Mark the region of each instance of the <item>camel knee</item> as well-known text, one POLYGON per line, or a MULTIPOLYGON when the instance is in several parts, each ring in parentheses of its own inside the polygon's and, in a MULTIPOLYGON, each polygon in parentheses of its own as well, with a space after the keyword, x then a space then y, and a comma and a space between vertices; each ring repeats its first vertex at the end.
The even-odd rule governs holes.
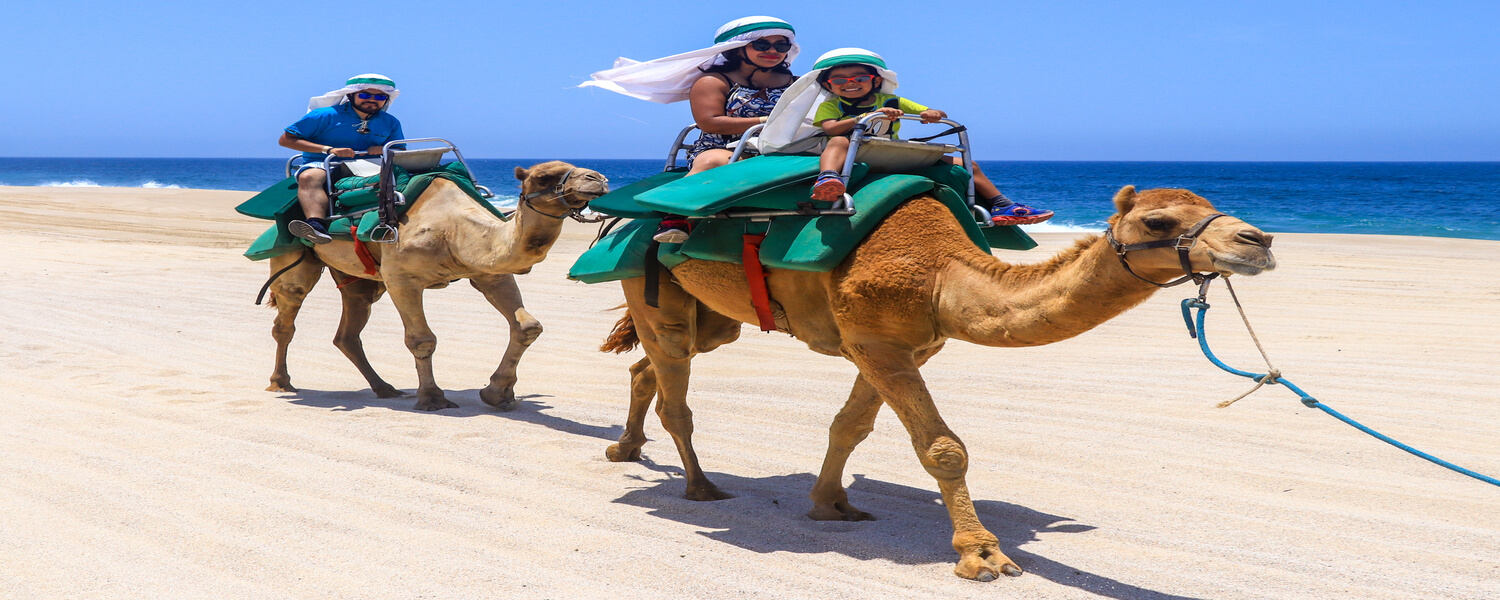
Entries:
POLYGON ((656 343, 667 356, 676 359, 684 359, 690 356, 693 344, 692 335, 686 322, 663 322, 658 324, 653 328, 656 343))
POLYGON ((431 357, 435 351, 437 341, 435 337, 431 336, 424 336, 420 337, 410 336, 406 340, 406 344, 411 353, 418 359, 426 359, 431 357))
POLYGON ((940 437, 931 443, 922 454, 922 463, 925 469, 936 479, 945 480, 955 479, 963 477, 967 469, 967 453, 965 447, 958 440, 946 437, 940 437))

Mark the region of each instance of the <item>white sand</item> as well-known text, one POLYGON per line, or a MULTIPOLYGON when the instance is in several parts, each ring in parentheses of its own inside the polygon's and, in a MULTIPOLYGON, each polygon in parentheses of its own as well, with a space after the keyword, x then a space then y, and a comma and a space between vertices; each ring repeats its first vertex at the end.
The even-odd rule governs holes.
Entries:
MULTIPOLYGON (((428 314, 439 337, 436 376, 460 408, 421 414, 407 399, 379 400, 330 342, 337 319, 337 294, 327 280, 311 295, 292 348, 294 395, 263 392, 272 365, 271 311, 251 303, 268 270, 239 253, 265 225, 230 210, 249 194, 182 190, 11 188, 1 188, 0 380, 10 394, 0 426, 0 598, 1141 598, 1500 598, 1500 490, 1417 459, 1298 403, 1284 387, 1266 389, 1228 409, 1213 408, 1250 385, 1207 364, 1185 332, 1176 305, 1190 291, 1179 287, 1077 339, 1037 349, 1004 350, 954 343, 923 370, 947 419, 972 450, 969 482, 981 517, 1027 574, 983 585, 953 577, 947 516, 896 419, 887 412, 850 462, 851 500, 880 521, 817 523, 803 517, 830 423, 854 375, 849 363, 812 353, 787 336, 746 331, 743 340, 695 361, 696 448, 712 480, 738 497, 712 504, 684 501, 677 453, 653 417, 644 462, 615 464, 602 457, 626 414, 626 366, 638 358, 593 351, 618 315, 619 286, 570 283, 563 275, 593 229, 571 226, 549 259, 520 281, 530 309, 548 329, 521 364, 520 409, 494 413, 477 396, 503 351, 504 321, 466 284, 427 293, 428 314)), ((1425 238, 1288 234, 1275 240, 1281 270, 1238 283, 1257 330, 1287 377, 1338 410, 1408 443, 1483 473, 1500 477, 1500 242, 1425 238)), ((410 392, 417 381, 394 309, 383 300, 364 336, 372 362, 387 380, 410 392)), ((1220 287, 1211 298, 1210 333, 1221 356, 1244 369, 1262 368, 1220 287)), ((1038 251, 1002 254, 1007 260, 1037 261, 1071 239, 1049 233, 1038 251)))

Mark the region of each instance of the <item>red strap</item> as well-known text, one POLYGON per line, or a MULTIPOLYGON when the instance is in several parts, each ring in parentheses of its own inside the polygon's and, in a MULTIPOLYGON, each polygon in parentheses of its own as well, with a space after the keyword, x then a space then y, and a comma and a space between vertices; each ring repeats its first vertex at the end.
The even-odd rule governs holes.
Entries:
POLYGON ((352 276, 346 276, 345 279, 337 283, 337 289, 341 289, 346 286, 361 280, 360 278, 352 276))
POLYGON ((761 330, 767 332, 776 331, 776 325, 770 309, 770 302, 768 289, 766 283, 766 275, 759 258, 760 245, 766 236, 762 234, 743 234, 743 244, 742 261, 750 291, 752 303, 758 319, 761 330))
POLYGON ((361 261, 365 270, 365 274, 373 276, 379 274, 378 265, 375 261, 372 255, 362 241, 356 236, 354 240, 356 254, 361 261))

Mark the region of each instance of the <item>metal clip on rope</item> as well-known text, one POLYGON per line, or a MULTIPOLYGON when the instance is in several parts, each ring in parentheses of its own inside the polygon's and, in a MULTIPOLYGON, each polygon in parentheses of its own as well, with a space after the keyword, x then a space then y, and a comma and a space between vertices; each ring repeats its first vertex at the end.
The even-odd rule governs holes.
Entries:
POLYGON ((1226 407, 1258 390, 1265 385, 1282 385, 1298 395, 1304 405, 1321 411, 1378 439, 1409 453, 1456 472, 1499 487, 1499 480, 1456 465, 1416 449, 1378 432, 1342 414, 1311 396, 1281 376, 1281 372, 1272 365, 1248 321, 1229 280, 1223 279, 1250 334, 1267 365, 1268 373, 1254 373, 1233 368, 1218 359, 1209 348, 1206 338, 1205 325, 1206 313, 1210 306, 1206 301, 1206 295, 1211 280, 1206 280, 1200 285, 1199 296, 1181 301, 1182 312, 1190 337, 1197 339, 1200 348, 1208 360, 1221 369, 1232 374, 1252 379, 1257 383, 1253 388, 1236 398, 1219 404, 1220 409, 1226 407), (1197 308, 1196 319, 1191 312, 1197 308))

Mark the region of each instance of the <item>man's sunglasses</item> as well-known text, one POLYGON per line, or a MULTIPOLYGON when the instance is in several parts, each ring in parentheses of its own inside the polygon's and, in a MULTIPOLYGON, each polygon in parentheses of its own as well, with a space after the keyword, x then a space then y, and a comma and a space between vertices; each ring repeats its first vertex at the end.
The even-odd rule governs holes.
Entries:
POLYGON ((865 74, 852 77, 830 77, 828 81, 835 86, 844 85, 851 83, 868 83, 872 81, 875 76, 865 74))
POLYGON ((794 45, 790 42, 777 42, 773 43, 764 39, 757 39, 748 44, 754 50, 763 52, 774 48, 776 52, 786 54, 794 45))
POLYGON ((381 93, 376 93, 374 94, 366 92, 360 92, 356 94, 358 99, 367 100, 373 99, 377 101, 385 101, 389 99, 389 95, 381 93))

